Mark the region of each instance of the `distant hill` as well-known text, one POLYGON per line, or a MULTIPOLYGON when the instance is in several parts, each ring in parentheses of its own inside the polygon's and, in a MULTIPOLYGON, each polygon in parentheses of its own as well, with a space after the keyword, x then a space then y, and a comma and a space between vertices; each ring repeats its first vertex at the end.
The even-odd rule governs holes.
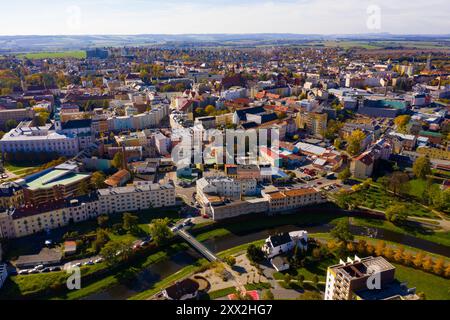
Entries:
POLYGON ((353 41, 430 41, 446 42, 450 40, 450 35, 394 35, 386 33, 343 35, 315 35, 289 34, 191 34, 175 35, 153 34, 131 35, 87 35, 71 36, 67 35, 55 36, 38 36, 34 35, 22 36, 0 36, 0 54, 48 51, 81 50, 93 47, 117 46, 191 46, 195 44, 199 45, 224 46, 264 45, 299 44, 311 41, 325 41, 330 40, 353 41))

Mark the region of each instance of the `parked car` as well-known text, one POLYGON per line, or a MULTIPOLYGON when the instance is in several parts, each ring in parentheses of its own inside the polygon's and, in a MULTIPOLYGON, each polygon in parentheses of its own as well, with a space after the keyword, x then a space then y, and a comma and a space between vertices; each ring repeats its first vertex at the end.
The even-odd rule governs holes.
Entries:
POLYGON ((34 269, 39 270, 40 270, 44 269, 44 265, 40 264, 42 265, 38 265, 34 267, 34 269))
POLYGON ((18 273, 19 275, 28 274, 29 272, 29 270, 27 269, 21 269, 23 270, 19 270, 18 273))
POLYGON ((103 262, 105 260, 102 258, 98 258, 95 260, 94 261, 95 264, 103 262))

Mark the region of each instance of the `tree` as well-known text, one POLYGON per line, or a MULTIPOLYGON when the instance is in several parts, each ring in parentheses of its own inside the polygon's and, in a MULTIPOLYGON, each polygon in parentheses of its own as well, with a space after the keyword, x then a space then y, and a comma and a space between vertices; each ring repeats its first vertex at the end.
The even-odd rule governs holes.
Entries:
POLYGON ((420 252, 419 253, 418 252, 414 258, 413 263, 413 265, 417 268, 423 267, 422 266, 424 257, 424 253, 420 252))
POLYGON ((319 282, 319 278, 316 274, 313 276, 313 280, 312 278, 313 285, 317 287, 317 286, 319 282))
POLYGON ((105 244, 103 248, 100 250, 100 254, 104 259, 106 263, 110 266, 114 266, 123 261, 129 258, 131 251, 131 241, 126 241, 112 240, 105 244))
POLYGON ((407 266, 409 266, 413 264, 413 256, 410 252, 406 252, 405 254, 404 252, 403 259, 403 264, 407 266))
POLYGON ((386 243, 383 241, 378 241, 376 244, 375 250, 375 254, 378 256, 381 256, 383 253, 386 246, 386 243))
POLYGON ((93 173, 91 178, 91 182, 96 189, 100 189, 104 187, 105 185, 104 180, 105 182, 105 175, 103 172, 99 171, 93 173))
POLYGON ((16 120, 12 119, 10 119, 6 121, 5 125, 7 130, 9 131, 17 127, 18 124, 16 120))
POLYGON ((287 272, 284 276, 284 283, 287 288, 289 288, 291 284, 292 278, 290 274, 288 273, 287 272))
POLYGON ((261 300, 265 301, 270 300, 274 300, 274 296, 271 290, 269 289, 265 290, 264 290, 261 295, 261 300))
POLYGON ((150 233, 155 243, 158 245, 166 243, 172 236, 173 234, 168 225, 169 221, 168 217, 163 219, 154 219, 150 225, 150 233))
POLYGON ((109 220, 109 216, 107 215, 101 215, 97 217, 97 222, 99 226, 99 227, 103 228, 107 225, 109 220))
POLYGON ((123 229, 129 232, 133 231, 136 227, 138 223, 139 219, 138 216, 134 215, 130 213, 124 213, 122 217, 123 223, 123 229))
POLYGON ((123 156, 123 152, 117 152, 114 156, 112 162, 112 166, 116 168, 117 169, 122 169, 124 165, 123 156))
POLYGON ((79 187, 76 193, 76 196, 81 196, 85 195, 89 193, 89 186, 86 180, 84 180, 80 182, 79 187))
POLYGON ((389 206, 386 210, 385 215, 387 220, 395 224, 402 224, 407 220, 408 216, 408 210, 405 205, 401 204, 396 204, 389 206))
POLYGON ((247 249, 247 257, 253 262, 261 262, 264 258, 264 254, 260 248, 253 244, 251 244, 247 249))
POLYGON ((299 286, 303 287, 304 285, 305 276, 303 274, 299 274, 297 278, 297 282, 299 286))
POLYGON ((420 157, 414 162, 413 167, 413 171, 415 176, 420 179, 425 179, 427 175, 431 174, 431 163, 428 157, 420 157))
POLYGON ((424 270, 428 272, 432 271, 434 263, 432 258, 427 256, 423 259, 423 261, 422 266, 424 270))
POLYGON ((216 112, 216 108, 214 106, 210 105, 209 105, 205 107, 205 110, 204 110, 207 115, 211 116, 216 112))
POLYGON ((103 229, 98 229, 96 233, 96 239, 93 241, 92 246, 95 252, 99 252, 110 239, 107 232, 103 229))
POLYGON ((411 116, 407 115, 400 115, 395 118, 394 123, 399 131, 404 133, 405 131, 406 133, 406 125, 410 122, 411 118, 411 116))
POLYGON ((392 248, 388 246, 384 249, 383 254, 383 256, 387 259, 389 260, 393 258, 394 252, 392 248))
POLYGON ((356 130, 351 133, 351 134, 347 139, 347 151, 350 155, 354 156, 360 153, 362 147, 362 143, 365 139, 366 137, 364 133, 360 130, 356 130))
POLYGON ((347 243, 348 241, 352 241, 354 237, 349 228, 349 221, 350 220, 346 219, 344 220, 340 220, 336 225, 331 231, 330 233, 332 237, 341 242, 347 243))
POLYGON ((409 178, 407 174, 402 172, 396 171, 391 176, 389 180, 389 184, 388 188, 396 194, 399 194, 402 189, 404 190, 405 186, 409 180, 409 178))
POLYGON ((393 257, 396 262, 401 263, 403 261, 404 251, 405 250, 403 246, 399 246, 395 252, 393 257))
POLYGON ((438 258, 440 259, 437 259, 433 267, 433 272, 438 275, 442 275, 444 272, 445 264, 445 260, 442 258, 438 258))
POLYGON ((232 267, 233 266, 236 264, 236 258, 232 256, 228 256, 223 259, 225 263, 226 263, 230 266, 232 267))
POLYGON ((346 181, 351 177, 351 173, 349 167, 346 167, 345 169, 341 171, 338 175, 338 179, 339 179, 345 182, 346 181))

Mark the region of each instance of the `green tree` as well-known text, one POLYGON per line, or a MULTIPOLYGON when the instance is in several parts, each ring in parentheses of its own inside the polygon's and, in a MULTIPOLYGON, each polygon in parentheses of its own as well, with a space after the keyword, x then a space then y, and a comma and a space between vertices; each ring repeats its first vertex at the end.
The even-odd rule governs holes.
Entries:
POLYGON ((109 216, 107 215, 101 215, 97 217, 97 222, 99 226, 99 227, 103 228, 106 227, 109 221, 109 216))
POLYGON ((214 106, 210 105, 209 105, 204 109, 206 110, 204 110, 206 114, 211 116, 212 115, 216 112, 216 108, 214 106))
POLYGON ((6 121, 5 125, 7 130, 9 131, 17 127, 18 124, 16 120, 10 119, 6 121))
POLYGON ((386 209, 385 215, 387 220, 395 224, 402 224, 407 220, 408 216, 408 210, 405 205, 399 204, 395 204, 390 206, 386 209))
POLYGON ((123 229, 129 232, 133 231, 137 226, 138 225, 139 217, 130 213, 124 213, 122 217, 123 223, 123 229))
POLYGON ((253 262, 261 262, 264 258, 264 254, 260 248, 253 244, 251 244, 247 249, 247 257, 253 262))
POLYGON ((399 171, 395 171, 391 176, 390 175, 388 188, 396 194, 400 194, 403 189, 404 191, 409 180, 409 176, 405 173, 399 171))
POLYGON ((163 219, 154 219, 150 225, 150 233, 155 243, 158 245, 166 243, 172 236, 173 234, 168 225, 169 221, 168 217, 163 219))
POLYGON ((427 175, 431 174, 431 163, 428 157, 420 157, 414 162, 413 167, 413 171, 415 176, 420 179, 425 179, 427 175))
POLYGON ((105 244, 100 251, 100 255, 104 258, 105 262, 110 266, 115 266, 119 263, 123 261, 128 259, 131 253, 131 241, 112 240, 105 244))
POLYGON ((346 167, 345 169, 341 171, 338 175, 338 179, 339 179, 345 182, 346 181, 351 177, 351 173, 349 167, 346 167))
POLYGON ((92 243, 92 248, 93 248, 95 252, 99 252, 105 245, 110 240, 107 232, 103 229, 98 229, 96 233, 96 238, 92 243))
POLYGON ((100 171, 99 171, 92 173, 91 181, 92 185, 96 188, 94 189, 101 189, 101 188, 105 187, 105 182, 104 184, 105 178, 106 178, 104 173, 100 171))
POLYGON ((228 256, 223 259, 225 263, 226 263, 230 266, 232 267, 233 266, 236 264, 236 258, 232 256, 228 256))
POLYGON ((350 231, 349 224, 349 220, 347 219, 343 219, 345 220, 340 220, 333 229, 332 229, 330 233, 333 238, 339 241, 346 243, 353 240, 353 235, 350 231))
POLYGON ((114 156, 112 162, 112 166, 116 168, 117 169, 122 169, 124 165, 123 156, 123 152, 117 152, 114 156))

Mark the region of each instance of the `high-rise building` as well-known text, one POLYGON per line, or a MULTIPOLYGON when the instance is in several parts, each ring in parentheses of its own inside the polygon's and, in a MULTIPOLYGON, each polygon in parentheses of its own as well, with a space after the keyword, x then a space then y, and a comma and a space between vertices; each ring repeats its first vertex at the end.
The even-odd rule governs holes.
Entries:
POLYGON ((296 122, 299 129, 305 129, 312 134, 316 136, 323 137, 324 134, 327 128, 327 113, 308 112, 302 111, 297 114, 296 122))

